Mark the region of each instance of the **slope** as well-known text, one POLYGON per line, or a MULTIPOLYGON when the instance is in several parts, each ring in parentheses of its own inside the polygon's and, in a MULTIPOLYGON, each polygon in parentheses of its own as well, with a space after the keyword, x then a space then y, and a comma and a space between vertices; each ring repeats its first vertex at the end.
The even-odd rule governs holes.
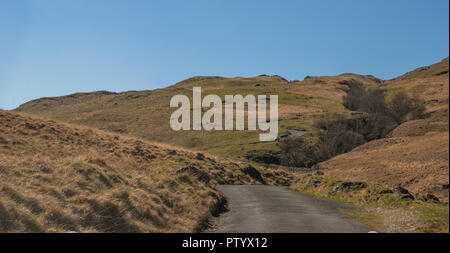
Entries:
POLYGON ((204 229, 211 215, 217 215, 224 207, 224 199, 214 187, 217 183, 236 184, 289 184, 290 176, 283 171, 262 170, 237 162, 217 158, 167 146, 162 146, 134 138, 86 127, 67 124, 14 112, 0 111, 0 232, 65 232, 69 231, 86 232, 194 232, 204 229))
POLYGON ((28 102, 18 108, 17 111, 41 115, 58 120, 94 127, 119 133, 123 133, 157 142, 166 143, 191 149, 206 151, 217 155, 233 157, 257 157, 279 152, 276 143, 259 143, 259 133, 254 131, 190 131, 176 132, 171 129, 169 123, 171 113, 177 108, 169 108, 171 96, 182 94, 192 97, 192 87, 197 86, 202 87, 202 95, 217 94, 223 99, 225 95, 247 94, 260 95, 279 95, 279 120, 280 133, 287 133, 287 130, 295 130, 306 131, 310 136, 314 136, 316 130, 313 126, 313 122, 317 119, 334 113, 347 111, 342 105, 342 97, 345 93, 348 83, 356 82, 361 83, 369 87, 377 87, 381 85, 382 81, 371 76, 365 76, 353 74, 344 74, 334 77, 308 77, 303 81, 295 81, 289 82, 278 76, 268 76, 264 75, 251 78, 194 77, 163 89, 117 93, 106 92, 80 93, 62 97, 48 98, 43 98, 28 102))

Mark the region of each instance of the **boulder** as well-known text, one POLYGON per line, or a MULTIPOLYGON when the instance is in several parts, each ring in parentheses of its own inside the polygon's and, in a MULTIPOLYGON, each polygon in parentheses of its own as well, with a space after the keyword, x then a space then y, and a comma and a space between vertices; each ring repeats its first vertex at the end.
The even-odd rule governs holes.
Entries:
POLYGON ((260 172, 255 168, 251 165, 247 165, 247 166, 241 169, 243 173, 244 173, 250 176, 250 177, 263 184, 265 184, 265 181, 262 176, 260 172))
POLYGON ((319 180, 311 180, 309 183, 310 185, 316 187, 321 184, 321 181, 319 180))
POLYGON ((404 188, 399 185, 398 185, 394 187, 394 193, 396 193, 402 201, 403 200, 413 200, 415 199, 413 195, 409 193, 409 191, 408 190, 404 188))
POLYGON ((176 155, 177 154, 176 150, 168 150, 167 153, 169 155, 176 155))
POLYGON ((200 160, 204 160, 205 157, 204 154, 203 154, 199 152, 198 152, 196 156, 196 159, 200 160))
POLYGON ((439 199, 437 197, 430 193, 425 193, 427 194, 422 195, 418 198, 419 200, 427 202, 430 201, 439 202, 439 199))
POLYGON ((408 190, 404 188, 399 185, 397 185, 396 187, 395 185, 394 191, 399 194, 409 194, 409 191, 408 190))
POLYGON ((403 200, 414 200, 414 196, 413 196, 409 193, 405 194, 400 194, 400 199, 403 200))

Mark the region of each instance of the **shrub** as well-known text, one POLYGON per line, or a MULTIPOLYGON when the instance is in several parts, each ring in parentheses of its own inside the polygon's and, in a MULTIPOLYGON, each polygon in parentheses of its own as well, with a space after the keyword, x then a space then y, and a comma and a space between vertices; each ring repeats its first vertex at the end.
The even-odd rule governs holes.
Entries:
POLYGON ((316 163, 317 159, 316 156, 317 152, 316 150, 317 146, 309 142, 301 137, 296 138, 289 138, 281 142, 280 142, 279 146, 282 152, 280 156, 281 164, 285 166, 302 167, 308 167, 316 163))
POLYGON ((407 94, 402 92, 403 93, 397 93, 393 98, 393 99, 388 102, 389 115, 394 119, 397 124, 400 124, 404 122, 409 119, 417 119, 423 117, 425 110, 425 104, 422 99, 418 97, 414 97, 410 98, 407 94))
POLYGON ((365 95, 365 90, 360 86, 354 86, 350 88, 350 89, 344 97, 343 103, 345 107, 351 110, 358 110, 361 106, 363 99, 365 95))
POLYGON ((357 110, 369 113, 375 113, 386 112, 387 108, 385 100, 385 90, 375 89, 367 91, 361 86, 352 86, 344 97, 343 103, 346 108, 353 111, 357 111, 357 110))
POLYGON ((301 167, 308 167, 320 162, 327 160, 337 155, 351 151, 352 149, 369 141, 376 139, 384 138, 396 127, 407 120, 415 119, 423 117, 425 109, 424 101, 417 97, 410 98, 406 93, 398 93, 390 101, 386 101, 385 96, 385 91, 377 89, 367 91, 360 85, 351 83, 347 94, 344 98, 344 106, 351 110, 357 110, 365 113, 357 118, 347 118, 343 116, 336 116, 332 118, 323 119, 316 122, 315 126, 320 130, 318 143, 313 144, 302 138, 294 138, 283 141, 279 145, 282 151, 281 158, 282 165, 301 167))
POLYGON ((367 113, 371 114, 380 113, 386 113, 387 111, 387 106, 385 100, 385 91, 383 90, 376 89, 374 90, 369 90, 362 99, 360 110, 367 113))
POLYGON ((320 135, 320 141, 317 149, 317 153, 315 157, 318 158, 316 162, 320 162, 331 158, 337 155, 351 151, 354 148, 366 142, 365 141, 364 137, 358 133, 348 130, 342 129, 342 131, 331 132, 327 131, 320 135))

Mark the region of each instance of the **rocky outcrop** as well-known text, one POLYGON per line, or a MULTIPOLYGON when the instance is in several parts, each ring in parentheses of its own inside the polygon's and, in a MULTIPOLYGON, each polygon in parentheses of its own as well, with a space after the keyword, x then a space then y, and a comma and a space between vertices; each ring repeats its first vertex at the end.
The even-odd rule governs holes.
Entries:
POLYGON ((256 168, 251 165, 247 165, 246 167, 242 168, 242 172, 250 176, 250 177, 263 184, 267 184, 266 183, 261 174, 256 168))
POLYGON ((404 188, 399 185, 398 185, 394 187, 394 192, 399 195, 400 199, 406 199, 404 200, 410 199, 408 200, 413 200, 415 199, 413 195, 409 193, 409 191, 408 190, 404 188))

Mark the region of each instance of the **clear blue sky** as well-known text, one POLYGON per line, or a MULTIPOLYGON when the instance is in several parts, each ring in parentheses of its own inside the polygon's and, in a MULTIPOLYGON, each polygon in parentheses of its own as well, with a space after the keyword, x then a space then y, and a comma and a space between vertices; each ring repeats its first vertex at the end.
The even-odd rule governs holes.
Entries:
POLYGON ((193 0, 189 1, 89 0, 0 0, 0 108, 11 109, 29 100, 45 96, 55 96, 84 91, 104 90, 117 91, 151 89, 165 87, 195 75, 252 76, 263 74, 278 74, 290 80, 303 78, 307 75, 334 75, 346 72, 375 75, 380 78, 389 79, 420 66, 436 63, 449 54, 449 0, 424 1, 420 0, 294 0, 290 1, 276 0, 193 0))

